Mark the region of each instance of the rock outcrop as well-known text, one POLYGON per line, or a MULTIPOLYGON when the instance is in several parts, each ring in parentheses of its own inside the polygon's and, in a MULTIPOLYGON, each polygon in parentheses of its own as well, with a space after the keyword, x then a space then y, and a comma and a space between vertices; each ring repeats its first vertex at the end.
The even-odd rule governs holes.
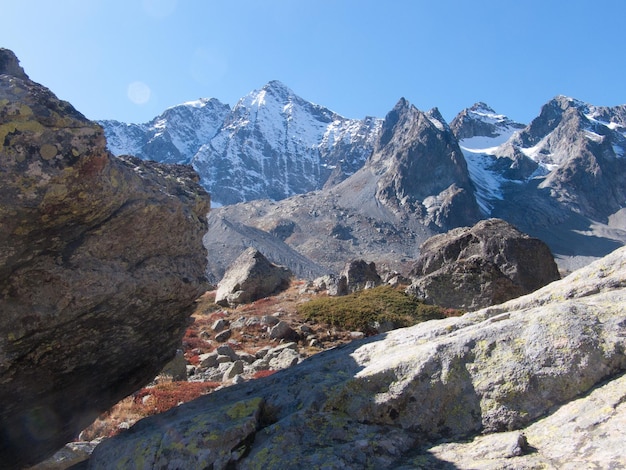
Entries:
POLYGON ((51 91, 29 79, 12 52, 0 48, 0 176, 0 390, 0 461, 5 469, 40 461, 70 440, 96 416, 150 380, 177 351, 193 301, 204 291, 205 254, 202 243, 209 203, 208 195, 193 181, 185 178, 185 168, 172 177, 159 165, 145 165, 133 159, 117 159, 107 152, 103 131, 66 102, 58 100, 51 91))
POLYGON ((508 223, 499 219, 487 219, 479 222, 472 227, 457 228, 447 233, 434 236, 420 246, 420 255, 410 275, 413 281, 407 291, 411 294, 423 299, 427 302, 447 307, 470 310, 490 306, 531 292, 551 282, 560 278, 557 266, 548 246, 540 240, 524 234, 508 223))
POLYGON ((218 285, 215 302, 219 305, 228 306, 234 306, 238 304, 248 303, 275 293, 288 287, 293 274, 288 269, 271 263, 263 254, 254 248, 247 248, 228 269, 218 285))
POLYGON ((382 280, 380 276, 377 272, 375 263, 372 262, 368 263, 363 260, 355 260, 348 263, 341 274, 341 278, 345 278, 346 293, 353 292, 364 289, 375 287, 382 284, 382 280))
MULTIPOLYGON (((430 321, 320 353, 287 370, 262 379, 215 392, 162 414, 142 420, 129 430, 97 446, 89 462, 90 469, 123 468, 141 461, 141 468, 377 468, 419 468, 423 461, 435 468, 446 468, 439 445, 443 440, 450 445, 483 434, 479 439, 502 437, 499 447, 508 459, 506 468, 524 468, 525 452, 532 451, 531 458, 549 467, 553 453, 562 442, 547 437, 551 428, 539 428, 544 419, 554 419, 550 424, 568 421, 572 432, 590 437, 586 449, 576 451, 577 461, 582 467, 612 468, 623 462, 623 456, 611 448, 626 415, 624 382, 626 319, 626 247, 527 296, 459 317, 430 321), (567 410, 568 402, 581 399, 596 410, 596 418, 586 418, 582 426, 573 424, 580 410, 570 410, 569 421, 559 413, 567 410), (606 443, 595 431, 597 425, 614 432, 606 443), (615 390, 605 402, 599 395, 606 386, 615 390), (528 428, 526 437, 505 433, 528 428), (601 447, 608 449, 602 458, 601 447)), ((464 468, 495 468, 468 460, 462 460, 464 468)))

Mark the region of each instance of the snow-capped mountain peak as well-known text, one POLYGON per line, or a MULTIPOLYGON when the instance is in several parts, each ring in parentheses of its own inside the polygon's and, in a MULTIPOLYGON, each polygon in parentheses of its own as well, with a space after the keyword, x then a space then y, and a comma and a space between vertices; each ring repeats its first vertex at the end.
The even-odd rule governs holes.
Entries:
POLYGON ((113 121, 101 121, 107 136, 109 149, 116 155, 128 153, 147 159, 168 163, 191 163, 200 174, 202 183, 212 194, 214 204, 228 204, 258 198, 282 199, 291 195, 322 188, 326 184, 339 182, 360 168, 371 152, 382 120, 371 118, 361 120, 347 119, 322 106, 304 100, 278 80, 273 81, 241 98, 232 109, 214 99, 202 98, 169 108, 147 124, 126 124, 113 121))
MULTIPOLYGON (((278 200, 297 194, 328 188, 354 174, 372 157, 385 159, 386 153, 376 152, 376 147, 386 145, 399 118, 421 123, 420 130, 462 151, 472 184, 468 186, 485 216, 504 216, 511 192, 518 194, 527 186, 546 190, 558 203, 581 213, 605 215, 621 207, 624 184, 619 182, 626 159, 626 106, 607 107, 595 106, 567 96, 557 96, 543 106, 539 114, 528 126, 515 122, 481 101, 459 113, 449 126, 436 108, 422 113, 402 98, 384 120, 376 118, 347 119, 326 108, 303 99, 279 81, 272 81, 240 99, 232 109, 218 100, 203 98, 166 109, 162 114, 146 124, 125 124, 113 121, 102 122, 110 148, 115 154, 128 153, 163 162, 191 163, 200 174, 202 183, 211 193, 215 205, 224 205, 262 198, 278 200)), ((414 138, 408 131, 396 135, 395 145, 410 148, 412 144, 400 140, 414 138)), ((429 211, 438 202, 425 193, 418 197, 429 211)), ((425 179, 432 176, 430 170, 422 168, 425 179)), ((386 169, 394 159, 379 162, 386 169)), ((424 180, 420 188, 430 187, 424 180)))
POLYGON ((201 176, 202 183, 212 194, 214 202, 228 204, 261 198, 277 200, 297 194, 322 188, 330 180, 337 183, 361 167, 371 151, 374 143, 372 136, 378 129, 376 121, 347 119, 322 106, 304 100, 279 81, 271 81, 263 87, 250 93, 238 101, 217 134, 198 150, 191 161, 201 176))
POLYGON ((450 127, 441 114, 438 108, 435 107, 425 113, 427 117, 435 127, 441 131, 451 131, 450 127))
POLYGON ((459 141, 462 147, 470 149, 492 149, 500 145, 505 142, 517 131, 524 128, 523 124, 514 121, 502 114, 499 114, 484 102, 477 102, 473 106, 462 111, 456 116, 450 124, 452 131, 459 141))
POLYGON ((503 115, 499 114, 492 108, 484 102, 477 102, 468 109, 468 113, 474 115, 483 119, 490 119, 496 121, 501 121, 507 118, 503 115))

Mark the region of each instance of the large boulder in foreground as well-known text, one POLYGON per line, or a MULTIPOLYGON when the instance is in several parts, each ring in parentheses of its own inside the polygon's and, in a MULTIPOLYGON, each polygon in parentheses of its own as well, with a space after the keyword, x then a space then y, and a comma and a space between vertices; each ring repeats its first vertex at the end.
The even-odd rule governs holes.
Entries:
POLYGON ((206 255, 202 242, 210 200, 204 191, 189 178, 184 167, 170 177, 163 167, 114 158, 108 153, 102 129, 87 119, 66 102, 58 100, 48 89, 29 80, 11 51, 0 49, 0 296, 0 458, 3 468, 15 468, 41 460, 68 442, 102 412, 149 381, 177 351, 194 300, 206 289, 203 280, 206 255))
POLYGON ((500 303, 534 291, 555 280, 560 279, 559 271, 549 247, 542 241, 522 233, 506 221, 499 219, 481 220, 472 227, 457 228, 430 238, 421 245, 419 257, 410 274, 413 282, 406 291, 429 302, 446 307, 473 310, 500 303))
POLYGON ((215 303, 224 306, 233 306, 250 302, 276 293, 287 288, 293 276, 290 270, 284 267, 273 264, 257 249, 250 247, 245 250, 229 267, 218 285, 215 303))
POLYGON ((447 455, 445 446, 485 436, 501 437, 500 455, 507 463, 490 466, 479 461, 457 459, 460 468, 558 468, 575 461, 578 468, 618 468, 623 455, 616 445, 626 417, 626 391, 623 378, 626 368, 626 247, 527 296, 459 317, 430 321, 356 342, 315 355, 288 370, 213 393, 137 423, 130 430, 99 444, 89 461, 89 469, 134 468, 141 462, 141 468, 230 468, 247 469, 322 468, 453 468, 433 455, 447 455), (566 443, 573 455, 565 455, 559 424, 567 421, 574 440, 566 443), (584 421, 576 423, 584 409, 573 404, 587 397, 584 421), (605 402, 596 392, 606 387, 613 389, 605 402), (600 426, 612 437, 606 440, 596 430, 600 426), (507 432, 530 429, 526 437, 507 432), (540 427, 552 412, 555 419, 540 427), (528 458, 541 464, 527 466, 528 458), (573 443, 587 444, 576 449, 573 443))

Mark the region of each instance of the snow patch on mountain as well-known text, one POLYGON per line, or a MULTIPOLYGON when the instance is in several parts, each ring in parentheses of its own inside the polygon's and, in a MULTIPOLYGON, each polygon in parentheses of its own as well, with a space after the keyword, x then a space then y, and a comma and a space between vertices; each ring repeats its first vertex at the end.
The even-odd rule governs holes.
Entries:
POLYGON ((492 155, 483 152, 462 147, 463 152, 471 179, 476 189, 475 196, 478 204, 481 210, 486 216, 490 216, 493 209, 493 202, 496 200, 503 200, 503 194, 502 185, 509 180, 503 177, 500 172, 492 169, 495 159, 492 155))
POLYGON ((128 124, 112 120, 99 121, 105 131, 107 142, 107 147, 112 154, 119 156, 125 154, 139 156, 141 153, 141 149, 145 139, 145 135, 148 129, 147 125, 137 124, 128 124))
POLYGON ((454 119, 451 125, 452 129, 459 138, 459 144, 466 160, 470 177, 475 187, 475 196, 481 210, 485 216, 491 216, 494 201, 503 200, 504 196, 503 184, 511 181, 503 176, 501 170, 495 169, 496 156, 501 145, 507 142, 523 125, 513 121, 503 114, 497 113, 483 101, 475 104, 470 108, 463 111, 454 119))
POLYGON ((512 127, 505 126, 499 128, 500 133, 496 137, 484 136, 477 136, 461 139, 459 143, 461 147, 469 150, 476 151, 480 150, 481 151, 488 154, 494 154, 497 148, 502 144, 508 141, 513 134, 519 129, 512 127))
POLYGON ((549 172, 554 170, 559 167, 559 164, 555 154, 549 151, 546 142, 550 135, 548 135, 541 140, 538 144, 527 148, 519 147, 519 150, 530 159, 536 162, 542 167, 549 172))

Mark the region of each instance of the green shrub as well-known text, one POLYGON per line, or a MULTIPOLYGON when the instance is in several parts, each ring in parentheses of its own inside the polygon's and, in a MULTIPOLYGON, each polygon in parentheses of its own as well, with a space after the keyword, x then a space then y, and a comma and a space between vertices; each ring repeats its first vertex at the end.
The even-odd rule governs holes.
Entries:
POLYGON ((404 291, 388 286, 380 286, 372 289, 368 289, 344 296, 318 298, 302 304, 297 308, 306 320, 327 324, 349 330, 356 330, 371 334, 376 332, 376 323, 380 324, 391 322, 396 328, 410 326, 428 320, 442 318, 460 313, 436 306, 427 305, 408 295, 404 291))

